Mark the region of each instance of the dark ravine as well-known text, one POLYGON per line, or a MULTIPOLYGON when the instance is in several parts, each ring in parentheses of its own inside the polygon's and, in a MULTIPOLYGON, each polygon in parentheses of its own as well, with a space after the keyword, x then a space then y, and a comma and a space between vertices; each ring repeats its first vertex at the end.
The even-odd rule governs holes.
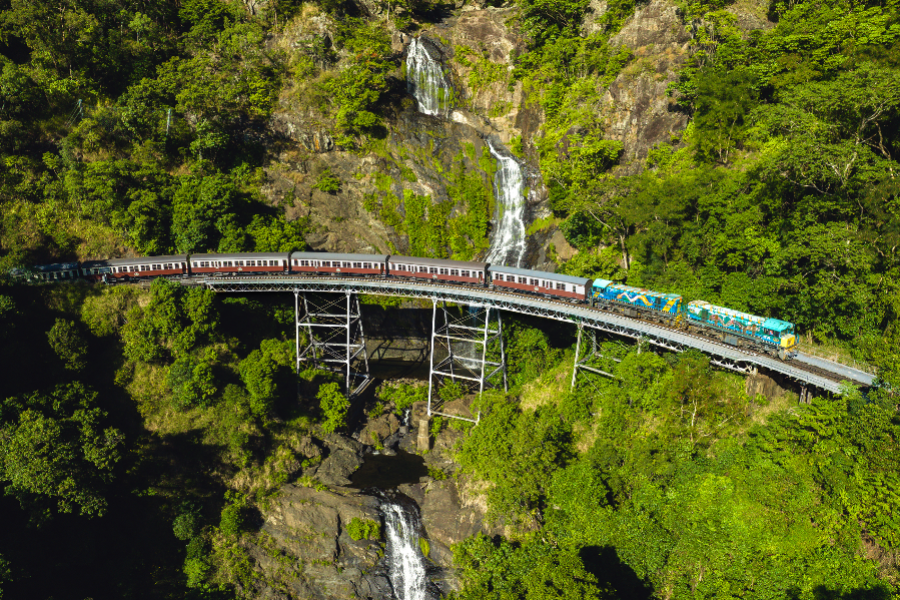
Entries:
POLYGON ((258 575, 255 598, 363 599, 382 600, 435 600, 458 588, 450 546, 480 531, 493 532, 485 527, 483 507, 468 493, 466 477, 433 480, 428 474, 428 467, 450 474, 457 468, 449 452, 461 434, 449 428, 442 431, 425 457, 416 454, 416 439, 425 415, 424 402, 413 406, 407 427, 392 413, 364 422, 354 436, 331 434, 318 441, 323 460, 302 472, 323 484, 317 488, 291 483, 282 487, 263 514, 263 526, 249 549, 258 575), (369 540, 353 540, 347 528, 354 518, 381 524, 381 538, 369 540), (408 573, 420 558, 425 582, 413 586, 399 573, 408 573), (416 538, 401 548, 396 544, 414 529, 416 538), (376 449, 370 431, 382 433, 381 450, 376 449))

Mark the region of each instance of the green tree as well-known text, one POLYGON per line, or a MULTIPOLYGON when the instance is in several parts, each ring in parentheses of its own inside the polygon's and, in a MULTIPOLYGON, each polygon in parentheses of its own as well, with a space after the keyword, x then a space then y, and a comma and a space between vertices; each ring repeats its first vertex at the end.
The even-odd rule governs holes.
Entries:
POLYGON ((101 426, 107 414, 96 406, 96 393, 79 383, 58 386, 47 393, 38 393, 7 399, 4 403, 0 433, 0 478, 5 484, 5 492, 16 498, 38 523, 47 519, 55 512, 67 513, 78 509, 81 515, 102 516, 107 507, 103 486, 112 479, 112 470, 120 458, 123 436, 118 429, 101 426))
POLYGON ((250 395, 250 406, 254 415, 262 417, 269 413, 278 395, 277 373, 279 365, 268 355, 260 350, 254 350, 240 362, 238 369, 241 377, 250 395))
POLYGON ((86 344, 77 327, 73 321, 64 319, 56 319, 55 324, 47 334, 50 345, 63 362, 66 369, 80 372, 87 364, 87 355, 88 351, 86 344))
POLYGON ((321 384, 317 396, 320 409, 324 418, 324 420, 321 425, 322 430, 328 433, 333 432, 346 424, 346 419, 350 406, 350 402, 340 390, 340 384, 333 382, 321 384))
MULTIPOLYGON (((218 390, 211 360, 198 360, 189 356, 178 359, 169 367, 166 380, 171 392, 172 404, 180 410, 194 406, 205 406, 210 404, 218 390)), ((215 359, 214 355, 208 358, 215 359)))
POLYGON ((464 441, 457 457, 460 464, 464 469, 493 484, 487 491, 490 507, 489 515, 495 518, 501 516, 513 522, 525 522, 538 517, 549 475, 570 457, 571 428, 552 409, 544 408, 537 411, 523 411, 501 397, 482 409, 488 413, 464 441))

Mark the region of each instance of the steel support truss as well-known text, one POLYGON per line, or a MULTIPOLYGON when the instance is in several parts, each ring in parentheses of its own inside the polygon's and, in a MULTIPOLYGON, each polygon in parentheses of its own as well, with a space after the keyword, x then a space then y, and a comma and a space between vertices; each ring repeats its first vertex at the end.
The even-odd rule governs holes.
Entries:
POLYGON ((592 327, 584 327, 583 323, 578 323, 578 330, 571 385, 571 389, 575 388, 578 374, 580 370, 592 374, 610 378, 617 378, 612 373, 600 367, 610 368, 606 363, 611 362, 621 362, 620 358, 604 355, 601 351, 601 343, 598 339, 600 332, 592 327))
POLYGON ((341 373, 344 377, 347 396, 351 398, 359 394, 370 381, 368 358, 362 317, 358 297, 349 291, 324 295, 295 292, 296 340, 297 372, 299 376, 302 364, 311 365, 319 369, 341 373), (301 347, 301 329, 305 332, 306 345, 301 347))
POLYGON ((448 310, 446 302, 439 303, 435 298, 433 302, 433 313, 430 349, 430 373, 427 411, 429 416, 436 415, 478 423, 480 419, 480 410, 474 419, 442 412, 437 409, 441 404, 434 398, 448 381, 460 383, 471 392, 480 393, 488 389, 496 389, 501 383, 504 391, 508 390, 505 349, 502 333, 502 319, 499 311, 489 306, 470 305, 462 308, 461 315, 448 310), (437 363, 437 355, 441 356, 437 363))

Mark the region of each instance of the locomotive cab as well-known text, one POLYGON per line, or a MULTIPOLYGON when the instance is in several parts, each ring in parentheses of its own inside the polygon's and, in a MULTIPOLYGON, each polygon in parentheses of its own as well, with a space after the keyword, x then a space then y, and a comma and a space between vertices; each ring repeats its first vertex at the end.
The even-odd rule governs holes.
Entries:
POLYGON ((763 323, 762 328, 770 333, 771 337, 777 342, 779 358, 786 358, 796 356, 798 349, 797 339, 794 331, 794 327, 792 323, 787 322, 772 318, 769 318, 763 323))

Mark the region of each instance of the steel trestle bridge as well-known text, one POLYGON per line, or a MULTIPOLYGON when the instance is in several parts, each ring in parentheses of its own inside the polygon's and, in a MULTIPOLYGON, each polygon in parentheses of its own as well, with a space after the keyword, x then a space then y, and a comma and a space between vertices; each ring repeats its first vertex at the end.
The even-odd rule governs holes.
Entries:
MULTIPOLYGON (((582 332, 593 335, 595 350, 597 331, 633 339, 675 352, 696 349, 708 355, 712 364, 721 368, 748 374, 764 371, 777 374, 801 386, 801 401, 807 395, 809 387, 836 394, 841 394, 843 381, 855 386, 870 386, 875 379, 872 375, 844 365, 801 354, 789 363, 758 352, 739 348, 674 328, 630 318, 596 307, 526 294, 501 291, 482 287, 407 280, 387 277, 307 276, 262 276, 194 277, 182 280, 184 285, 200 285, 219 293, 248 293, 271 292, 294 293, 296 299, 303 295, 304 314, 300 314, 300 301, 296 305, 298 371, 302 361, 315 361, 316 355, 329 356, 332 363, 342 363, 340 370, 346 369, 346 388, 351 395, 363 388, 368 381, 368 366, 365 354, 360 315, 356 295, 363 294, 427 299, 432 302, 436 317, 439 302, 465 305, 487 315, 479 327, 465 327, 473 332, 474 342, 483 334, 483 343, 487 344, 488 336, 502 338, 500 323, 490 326, 490 313, 504 311, 570 323, 579 328, 573 379, 579 368, 599 372, 587 365, 587 357, 582 357, 582 332), (322 313, 310 312, 306 298, 319 294, 342 294, 348 296, 345 301, 327 303, 331 306, 346 306, 346 316, 334 311, 326 316, 332 326, 345 328, 337 346, 314 341, 310 318, 322 313), (300 329, 310 332, 310 348, 300 348, 300 329), (365 367, 355 369, 351 363, 361 354, 365 367)), ((433 324, 431 345, 432 379, 438 374, 472 380, 472 376, 434 370, 434 346, 454 325, 447 320, 441 328, 433 324)), ((485 346, 482 344, 480 366, 479 389, 494 387, 486 378, 486 366, 498 366, 485 360, 485 346)), ((454 362, 453 350, 448 343, 449 358, 442 361, 444 365, 454 362)), ((478 356, 464 359, 466 363, 478 362, 478 356)), ((440 414, 431 408, 431 391, 429 397, 429 413, 440 414)), ((505 364, 503 382, 505 388, 505 364)))

